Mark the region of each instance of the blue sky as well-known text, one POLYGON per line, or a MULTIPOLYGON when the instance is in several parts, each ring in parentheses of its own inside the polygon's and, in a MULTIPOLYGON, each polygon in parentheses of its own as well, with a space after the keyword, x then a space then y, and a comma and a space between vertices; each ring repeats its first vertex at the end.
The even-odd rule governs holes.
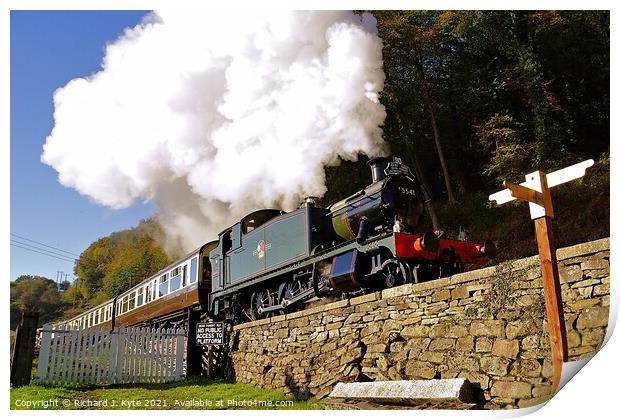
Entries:
MULTIPOLYGON (((113 210, 98 205, 74 191, 58 184, 56 171, 40 161, 42 147, 53 126, 53 92, 74 78, 88 75, 99 70, 105 44, 119 37, 125 27, 136 25, 144 15, 145 11, 12 11, 10 34, 10 85, 11 89, 10 106, 10 156, 11 234, 16 235, 77 254, 81 252, 93 241, 112 232, 135 226, 140 220, 153 214, 153 206, 145 202, 124 210, 113 210)), ((58 270, 73 274, 73 263, 10 246, 11 281, 23 274, 42 275, 56 280, 58 270)), ((46 248, 12 235, 11 240, 46 248)))

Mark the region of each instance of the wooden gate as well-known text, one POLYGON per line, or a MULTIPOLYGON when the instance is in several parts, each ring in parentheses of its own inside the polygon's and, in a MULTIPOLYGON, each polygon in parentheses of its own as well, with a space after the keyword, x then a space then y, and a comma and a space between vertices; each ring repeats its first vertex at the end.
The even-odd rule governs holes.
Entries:
POLYGON ((112 331, 92 328, 83 330, 67 326, 59 326, 45 325, 42 330, 41 344, 37 374, 37 382, 49 384, 105 384, 166 382, 180 380, 184 372, 185 330, 138 328, 119 328, 112 331))

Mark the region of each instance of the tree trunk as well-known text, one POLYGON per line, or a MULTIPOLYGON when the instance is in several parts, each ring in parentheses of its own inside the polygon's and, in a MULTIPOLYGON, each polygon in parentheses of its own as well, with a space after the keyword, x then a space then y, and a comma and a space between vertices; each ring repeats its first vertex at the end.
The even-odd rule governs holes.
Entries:
POLYGON ((431 197, 428 193, 428 185, 422 171, 415 151, 411 151, 411 147, 412 145, 410 141, 406 141, 407 154, 410 156, 413 163, 414 169, 415 174, 419 181, 422 188, 422 194, 423 192, 425 206, 431 218, 434 233, 440 231, 439 219, 437 214, 432 203, 431 197))
POLYGON ((427 106, 431 121, 435 143, 441 165, 448 197, 449 204, 455 204, 456 200, 453 191, 446 161, 443 152, 439 132, 436 121, 434 109, 431 99, 428 85, 427 84, 423 68, 419 59, 414 61, 420 77, 423 96, 427 106))

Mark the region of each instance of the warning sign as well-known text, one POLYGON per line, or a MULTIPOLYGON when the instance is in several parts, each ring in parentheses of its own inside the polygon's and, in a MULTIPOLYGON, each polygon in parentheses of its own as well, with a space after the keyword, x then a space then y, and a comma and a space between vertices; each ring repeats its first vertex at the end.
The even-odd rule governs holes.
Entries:
POLYGON ((212 322, 208 323, 200 323, 196 324, 196 346, 220 345, 224 344, 225 337, 224 331, 225 331, 223 322, 212 322))

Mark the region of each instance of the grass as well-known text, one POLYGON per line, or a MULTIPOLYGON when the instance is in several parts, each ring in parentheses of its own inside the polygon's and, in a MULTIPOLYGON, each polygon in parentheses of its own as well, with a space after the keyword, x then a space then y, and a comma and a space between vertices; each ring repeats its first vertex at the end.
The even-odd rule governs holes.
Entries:
POLYGON ((97 387, 53 386, 32 385, 10 389, 10 409, 172 409, 176 410, 187 409, 292 409, 296 410, 323 409, 323 403, 314 400, 304 401, 297 401, 281 392, 262 389, 252 385, 209 380, 198 378, 190 378, 185 381, 165 384, 115 385, 97 387))

